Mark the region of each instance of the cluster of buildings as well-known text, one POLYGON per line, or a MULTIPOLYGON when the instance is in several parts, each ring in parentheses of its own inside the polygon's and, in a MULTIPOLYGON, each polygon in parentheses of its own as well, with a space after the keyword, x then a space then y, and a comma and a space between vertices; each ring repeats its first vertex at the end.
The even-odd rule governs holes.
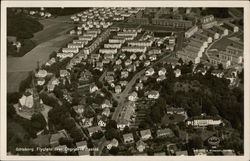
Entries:
POLYGON ((200 20, 201 26, 196 25, 188 29, 185 33, 185 37, 188 41, 187 45, 181 50, 177 52, 177 57, 182 59, 185 63, 191 61, 196 64, 200 63, 204 59, 204 55, 208 56, 208 61, 213 65, 217 66, 218 64, 222 64, 226 68, 233 64, 239 64, 243 62, 243 45, 230 45, 226 47, 225 51, 216 51, 212 50, 206 51, 208 47, 218 40, 225 36, 229 35, 229 33, 238 32, 239 30, 238 26, 226 21, 221 24, 216 21, 213 15, 209 15, 201 18, 200 20))
MULTIPOLYGON (((184 20, 181 14, 179 14, 179 8, 167 8, 153 7, 151 8, 145 8, 144 10, 140 10, 138 13, 134 15, 129 18, 128 22, 133 23, 145 25, 157 25, 170 27, 177 28, 188 28, 192 26, 192 20, 184 20), (146 15, 151 15, 153 14, 155 16, 151 19, 146 15)), ((189 14, 191 10, 189 9, 191 8, 187 8, 185 12, 187 14, 189 14)))
MULTIPOLYGON (((80 26, 76 29, 82 29, 86 31, 94 27, 95 28, 106 28, 112 25, 113 21, 122 21, 126 18, 131 16, 131 15, 136 13, 141 9, 137 8, 93 8, 88 10, 87 10, 72 16, 71 17, 72 20, 81 24, 83 26, 80 26)), ((80 30, 74 31, 76 30, 72 30, 71 32, 70 30, 70 34, 81 34, 80 30)))
POLYGON ((40 8, 40 10, 31 10, 29 11, 29 15, 33 16, 37 16, 45 18, 49 18, 53 15, 52 14, 44 10, 46 9, 42 8, 44 7, 40 8))

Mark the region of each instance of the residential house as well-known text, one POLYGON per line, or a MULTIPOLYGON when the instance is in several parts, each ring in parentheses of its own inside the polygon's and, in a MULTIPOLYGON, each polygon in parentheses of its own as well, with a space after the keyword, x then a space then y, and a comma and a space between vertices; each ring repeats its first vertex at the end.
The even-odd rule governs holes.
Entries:
POLYGON ((102 113, 102 115, 106 116, 107 117, 111 116, 110 115, 110 109, 111 108, 108 107, 104 108, 104 109, 102 113))
POLYGON ((147 92, 147 97, 150 99, 158 99, 160 95, 158 91, 154 90, 147 92))
POLYGON ((124 60, 126 58, 126 54, 124 53, 123 53, 119 56, 120 58, 120 59, 124 60))
POLYGON ((40 70, 34 75, 38 78, 45 78, 47 75, 48 74, 46 70, 40 70))
POLYGON ((75 53, 57 53, 57 57, 62 59, 69 58, 73 58, 74 54, 75 53))
POLYGON ((134 143, 134 138, 132 133, 127 133, 129 134, 124 134, 123 137, 124 143, 127 144, 134 143))
POLYGON ((122 64, 122 63, 121 59, 117 59, 119 60, 116 60, 115 64, 118 65, 122 64))
POLYGON ((126 47, 122 47, 122 52, 138 53, 145 53, 147 49, 147 47, 142 47, 132 46, 128 46, 126 47))
POLYGON ((139 60, 145 60, 146 59, 146 55, 145 54, 141 54, 139 57, 139 60))
POLYGON ((179 69, 177 69, 173 72, 175 73, 175 77, 177 77, 181 76, 181 70, 179 69))
POLYGON ((117 36, 129 36, 136 37, 137 36, 137 32, 119 32, 118 31, 117 36))
POLYGON ((155 55, 150 55, 149 58, 150 61, 155 61, 157 58, 157 56, 155 55))
POLYGON ((137 92, 133 91, 135 92, 133 92, 128 96, 128 100, 131 101, 136 101, 138 99, 138 95, 137 92))
POLYGON ((104 44, 104 48, 118 49, 120 49, 122 45, 121 43, 107 43, 109 44, 104 44))
POLYGON ((81 123, 82 127, 86 128, 94 125, 93 124, 94 117, 90 118, 83 118, 81 121, 81 123))
POLYGON ((166 79, 166 76, 164 75, 159 76, 156 80, 158 82, 160 82, 166 79))
POLYGON ((152 49, 148 51, 148 55, 157 55, 161 54, 161 49, 152 49))
POLYGON ((145 68, 146 67, 150 65, 152 63, 148 60, 147 59, 144 63, 145 68))
POLYGON ((128 46, 143 47, 151 47, 153 42, 154 41, 129 41, 128 44, 128 46))
POLYGON ((73 106, 74 111, 78 114, 81 115, 84 111, 84 106, 82 105, 75 105, 77 106, 73 106))
POLYGON ((117 139, 114 138, 108 143, 107 148, 109 150, 113 147, 118 147, 119 143, 117 139))
POLYGON ((122 87, 126 86, 128 83, 128 81, 124 80, 125 81, 121 81, 119 82, 122 87))
POLYGON ((121 37, 119 38, 113 38, 109 39, 109 43, 115 43, 116 44, 117 43, 121 44, 125 43, 125 39, 121 37))
POLYGON ((171 129, 167 128, 163 129, 158 129, 156 133, 157 133, 157 137, 173 137, 174 135, 173 131, 171 129))
POLYGON ((116 85, 115 88, 115 93, 119 94, 120 93, 122 92, 122 89, 120 85, 116 85))
POLYGON ((148 68, 150 69, 146 70, 145 75, 146 76, 151 76, 155 73, 154 68, 148 68))
POLYGON ((66 46, 69 48, 78 48, 76 49, 80 48, 83 48, 84 45, 80 43, 70 43, 66 46))
POLYGON ((184 108, 179 108, 169 107, 171 108, 167 108, 167 114, 175 114, 186 115, 186 110, 185 112, 184 108))
POLYGON ((140 131, 141 139, 143 140, 147 140, 152 138, 152 135, 150 129, 145 129, 147 130, 142 130, 140 131))
POLYGON ((89 89, 90 93, 94 93, 94 92, 99 90, 99 89, 95 84, 91 84, 89 87, 89 89))
POLYGON ((121 71, 121 78, 127 78, 129 75, 128 71, 121 71))
POLYGON ((114 81, 114 76, 105 76, 105 80, 109 83, 115 82, 114 81))
POLYGON ((131 55, 130 58, 131 60, 135 60, 137 57, 137 55, 135 53, 131 55))
POLYGON ((99 53, 104 54, 115 54, 119 51, 115 48, 116 49, 110 48, 102 48, 104 49, 99 49, 99 53))
POLYGON ((109 108, 113 107, 112 106, 111 102, 109 100, 105 99, 103 103, 101 105, 102 109, 109 108))
POLYGON ((79 51, 79 49, 77 48, 62 48, 62 52, 65 53, 78 53, 79 51))
POLYGON ((70 73, 66 70, 60 70, 60 77, 64 78, 65 77, 69 75, 70 73))
POLYGON ((136 142, 136 148, 139 152, 143 152, 145 149, 147 145, 146 143, 141 140, 140 140, 136 142))
POLYGON ((143 83, 137 83, 135 86, 136 91, 142 90, 143 88, 143 83))
POLYGON ((124 66, 129 66, 130 65, 134 62, 131 61, 133 60, 127 59, 124 64, 126 65, 124 66))
POLYGON ((159 77, 160 76, 163 76, 164 74, 164 77, 167 71, 166 72, 166 68, 161 68, 158 72, 159 77))
POLYGON ((219 78, 221 78, 225 75, 224 74, 223 70, 213 70, 212 72, 211 70, 211 75, 215 76, 219 78))
POLYGON ((90 127, 87 129, 90 136, 92 136, 95 132, 102 131, 102 129, 98 126, 93 126, 95 127, 90 127))
POLYGON ((192 27, 185 32, 185 38, 189 38, 198 31, 198 25, 197 27, 196 25, 192 27))
POLYGON ((52 58, 48 61, 47 61, 45 65, 48 66, 50 66, 56 62, 56 59, 54 57, 52 58))

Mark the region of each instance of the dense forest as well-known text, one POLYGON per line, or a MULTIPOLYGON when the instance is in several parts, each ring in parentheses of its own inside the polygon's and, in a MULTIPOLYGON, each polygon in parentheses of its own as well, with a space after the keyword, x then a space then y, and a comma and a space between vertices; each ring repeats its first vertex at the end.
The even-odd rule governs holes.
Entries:
POLYGON ((35 19, 22 12, 17 12, 16 10, 8 9, 7 10, 7 36, 12 36, 16 37, 17 41, 19 41, 21 43, 21 47, 18 53, 17 50, 15 46, 10 42, 7 42, 7 55, 16 56, 14 57, 19 57, 24 55, 36 46, 36 43, 33 41, 29 39, 33 37, 33 34, 43 29, 43 25, 35 19))
POLYGON ((16 39, 27 39, 32 38, 34 33, 39 31, 43 29, 43 25, 35 19, 21 12, 17 12, 11 9, 8 9, 7 12, 7 35, 10 36, 14 36, 18 38, 16 39))

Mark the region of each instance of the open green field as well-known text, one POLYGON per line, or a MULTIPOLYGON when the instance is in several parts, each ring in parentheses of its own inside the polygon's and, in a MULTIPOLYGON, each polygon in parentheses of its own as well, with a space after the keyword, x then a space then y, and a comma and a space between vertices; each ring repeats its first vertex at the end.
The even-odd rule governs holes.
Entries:
POLYGON ((44 28, 43 30, 36 33, 35 33, 33 38, 31 39, 33 40, 38 44, 45 42, 54 38, 61 35, 66 34, 66 32, 73 28, 74 26, 75 25, 66 22, 70 20, 69 16, 64 16, 60 17, 54 18, 40 20, 39 22, 44 26, 44 28))
POLYGON ((44 64, 49 58, 49 55, 54 51, 58 51, 61 47, 65 46, 68 42, 72 41, 74 37, 70 35, 66 34, 66 30, 70 29, 72 24, 66 24, 64 19, 60 19, 56 21, 55 20, 54 18, 52 22, 48 19, 45 20, 41 20, 45 25, 46 26, 44 30, 37 33, 35 35, 33 39, 38 42, 40 42, 40 44, 39 44, 29 52, 22 57, 8 57, 7 60, 7 77, 8 81, 7 86, 7 91, 10 92, 16 92, 18 91, 20 82, 26 78, 28 72, 37 69, 37 65, 38 61, 40 65, 44 64), (59 27, 62 26, 64 27, 59 27))

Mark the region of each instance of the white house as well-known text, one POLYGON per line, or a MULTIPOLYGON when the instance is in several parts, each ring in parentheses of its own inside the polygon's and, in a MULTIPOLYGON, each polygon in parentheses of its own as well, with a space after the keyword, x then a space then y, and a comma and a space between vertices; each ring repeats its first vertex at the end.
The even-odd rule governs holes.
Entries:
POLYGON ((128 96, 128 100, 130 101, 134 101, 133 102, 137 100, 138 99, 138 95, 137 92, 133 91, 135 92, 133 92, 128 96))
POLYGON ((99 49, 99 53, 104 54, 116 54, 118 50, 115 48, 116 49, 110 48, 105 48, 103 49, 99 49))
POLYGON ((150 99, 158 99, 160 95, 158 91, 154 90, 151 91, 147 93, 147 97, 150 99))
POLYGON ((79 51, 79 49, 77 48, 62 48, 62 52, 65 53, 78 53, 79 51))
POLYGON ((148 76, 152 76, 155 72, 153 68, 148 68, 150 69, 146 70, 145 75, 148 76))
POLYGON ((166 74, 166 69, 165 68, 162 68, 158 71, 158 75, 161 76, 166 74))
POLYGON ((34 75, 38 78, 45 78, 47 75, 48 74, 46 70, 40 70, 34 75))
POLYGON ((90 85, 90 93, 94 93, 96 91, 100 89, 95 85, 90 85))
POLYGON ((129 46, 125 47, 122 47, 122 52, 126 52, 139 53, 145 53, 147 49, 146 47, 137 47, 133 46, 135 47, 129 46))
POLYGON ((198 31, 198 25, 197 27, 196 25, 192 27, 185 32, 185 38, 189 38, 195 33, 198 31))
POLYGON ((181 70, 179 69, 177 69, 173 72, 175 73, 175 77, 177 77, 181 76, 181 70))

